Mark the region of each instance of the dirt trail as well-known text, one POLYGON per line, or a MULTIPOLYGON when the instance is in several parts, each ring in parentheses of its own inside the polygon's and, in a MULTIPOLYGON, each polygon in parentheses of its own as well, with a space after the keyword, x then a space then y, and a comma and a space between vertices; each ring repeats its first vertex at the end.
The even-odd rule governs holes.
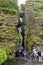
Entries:
POLYGON ((42 65, 42 63, 33 64, 28 58, 21 58, 16 60, 14 61, 16 61, 20 64, 18 65, 42 65))

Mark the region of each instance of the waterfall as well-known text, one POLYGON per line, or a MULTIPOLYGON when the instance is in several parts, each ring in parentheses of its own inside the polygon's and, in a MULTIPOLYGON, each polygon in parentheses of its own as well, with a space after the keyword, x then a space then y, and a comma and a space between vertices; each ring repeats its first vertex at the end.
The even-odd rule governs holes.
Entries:
POLYGON ((23 38, 22 33, 21 35, 22 29, 22 22, 23 18, 20 17, 20 20, 18 29, 20 36, 20 46, 19 51, 20 53, 22 49, 23 50, 22 44, 23 38))
POLYGON ((26 51, 24 49, 24 35, 22 29, 23 22, 22 24, 23 20, 23 15, 21 14, 19 19, 20 19, 17 27, 18 29, 18 30, 20 37, 20 42, 19 51, 17 51, 16 56, 19 57, 26 55, 26 51))

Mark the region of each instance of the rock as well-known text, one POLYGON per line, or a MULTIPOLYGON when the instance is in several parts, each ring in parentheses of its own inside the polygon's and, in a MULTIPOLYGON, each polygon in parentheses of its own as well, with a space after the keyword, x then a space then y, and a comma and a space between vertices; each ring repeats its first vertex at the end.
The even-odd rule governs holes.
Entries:
POLYGON ((4 46, 6 42, 7 46, 8 44, 12 51, 13 49, 14 53, 17 49, 18 50, 20 38, 19 33, 17 31, 17 27, 16 27, 18 24, 18 15, 14 15, 8 16, 6 15, 5 17, 0 15, 0 19, 1 17, 0 22, 0 43, 2 46, 2 42, 4 46), (5 20, 2 20, 3 19, 5 20))
POLYGON ((30 0, 26 2, 25 7, 25 26, 24 24, 25 28, 24 26, 25 34, 25 46, 28 51, 32 49, 32 45, 35 45, 39 47, 40 46, 41 51, 43 47, 42 44, 43 46, 43 40, 42 42, 43 38, 43 33, 42 35, 43 31, 42 27, 43 29, 42 23, 43 25, 43 17, 42 6, 43 8, 42 3, 43 5, 42 0, 40 3, 40 0, 38 1, 33 1, 35 0, 31 1, 30 0), (39 5, 40 5, 40 6, 39 7, 39 5), (39 9, 38 10, 38 8, 39 8, 39 9), (41 33, 41 34, 40 35, 40 33, 41 33))

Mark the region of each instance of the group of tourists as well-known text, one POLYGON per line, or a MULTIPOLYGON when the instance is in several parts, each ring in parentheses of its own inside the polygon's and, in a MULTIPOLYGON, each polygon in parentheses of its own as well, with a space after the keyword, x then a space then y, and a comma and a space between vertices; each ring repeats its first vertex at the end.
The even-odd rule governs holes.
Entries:
POLYGON ((30 58, 32 62, 42 62, 41 52, 38 48, 37 50, 37 47, 33 47, 32 51, 30 53, 30 58))

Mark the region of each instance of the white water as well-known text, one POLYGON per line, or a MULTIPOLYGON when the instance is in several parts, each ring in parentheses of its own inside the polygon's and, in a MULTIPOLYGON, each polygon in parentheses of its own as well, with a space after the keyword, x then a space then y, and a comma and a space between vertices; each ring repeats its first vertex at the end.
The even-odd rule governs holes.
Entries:
POLYGON ((20 37, 20 41, 19 52, 18 50, 19 54, 21 54, 23 57, 23 55, 26 56, 26 51, 24 49, 24 38, 23 34, 22 27, 23 18, 21 17, 20 16, 20 21, 18 25, 18 29, 20 37), (23 53, 21 53, 21 52, 22 52, 23 53))
MULTIPOLYGON (((21 38, 20 43, 19 52, 21 52, 22 48, 23 50, 22 43, 23 37, 21 33, 22 31, 22 26, 18 27, 18 29, 20 36, 20 40, 21 38)), ((22 24, 22 20, 23 20, 20 16, 20 21, 22 24)))

